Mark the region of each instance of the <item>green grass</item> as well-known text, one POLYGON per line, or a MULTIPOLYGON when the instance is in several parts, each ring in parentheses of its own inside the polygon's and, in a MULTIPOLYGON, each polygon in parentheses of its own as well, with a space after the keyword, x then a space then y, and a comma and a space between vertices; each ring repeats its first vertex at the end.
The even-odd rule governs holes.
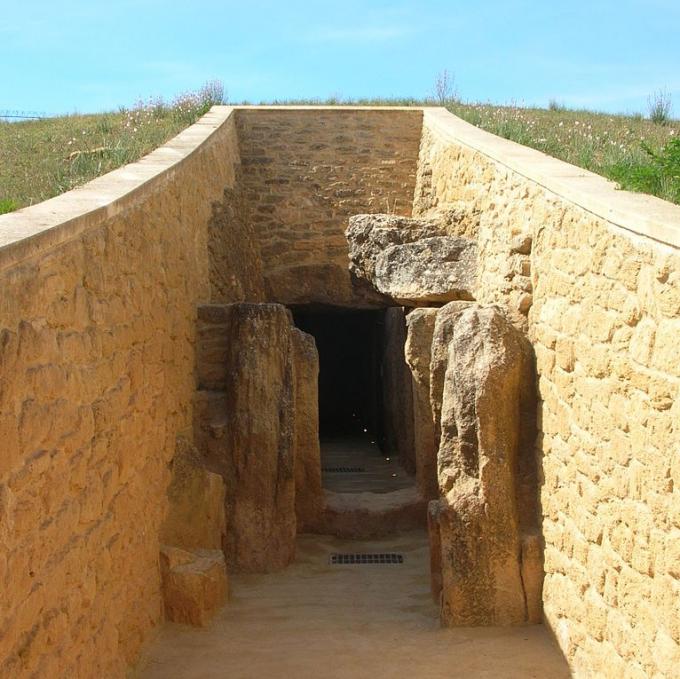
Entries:
POLYGON ((221 83, 209 83, 198 91, 181 94, 169 104, 158 98, 140 102, 133 107, 115 112, 92 115, 73 115, 12 123, 0 121, 0 214, 45 200, 83 184, 98 176, 138 159, 163 144, 206 113, 213 104, 222 102, 224 98, 221 83))
POLYGON ((669 142, 658 152, 646 146, 643 147, 647 155, 646 162, 633 162, 623 161, 610 168, 611 176, 625 188, 636 191, 662 196, 673 202, 680 204, 680 138, 676 138, 669 142))
POLYGON ((555 105, 550 110, 523 107, 453 103, 448 107, 452 112, 476 126, 614 180, 623 188, 650 193, 672 202, 680 203, 677 187, 677 176, 673 179, 673 165, 657 161, 656 157, 664 157, 680 136, 680 121, 668 119, 663 125, 635 115, 613 115, 581 110, 569 110, 555 105), (640 182, 638 175, 652 172, 657 181, 640 182))
MULTIPOLYGON (((165 142, 197 119, 213 104, 223 101, 221 85, 213 82, 198 92, 180 96, 171 105, 157 99, 144 102, 128 110, 96 115, 82 115, 16 123, 0 123, 0 213, 41 201, 86 182, 95 177, 139 158, 165 142)), ((485 130, 541 151, 614 180, 623 188, 649 193, 680 204, 679 174, 676 159, 680 154, 680 121, 668 118, 656 123, 639 115, 614 115, 570 109, 555 101, 546 109, 449 101, 447 108, 465 120, 485 130)), ((284 105, 373 105, 406 106, 436 105, 433 101, 412 98, 396 99, 346 99, 334 97, 327 99, 273 101, 265 103, 284 105)))

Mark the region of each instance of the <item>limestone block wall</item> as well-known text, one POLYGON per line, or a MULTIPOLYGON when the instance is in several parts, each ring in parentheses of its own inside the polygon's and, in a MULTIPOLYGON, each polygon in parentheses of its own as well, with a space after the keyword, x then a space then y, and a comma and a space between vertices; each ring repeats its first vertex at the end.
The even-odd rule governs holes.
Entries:
POLYGON ((221 136, 225 139, 225 147, 220 158, 217 177, 210 179, 222 183, 223 191, 220 201, 214 203, 208 226, 208 237, 211 295, 211 301, 225 303, 249 300, 259 301, 264 299, 264 280, 258 240, 250 222, 241 177, 241 163, 235 111, 222 122, 221 136))
POLYGON ((249 217, 260 244, 268 300, 286 304, 318 302, 343 305, 367 303, 360 292, 352 288, 347 263, 347 243, 344 233, 350 216, 357 213, 388 212, 407 216, 411 214, 422 119, 422 109, 376 108, 239 108, 236 116, 240 144, 243 188, 249 217))
MULTIPOLYGON (((241 236, 230 243, 223 201, 238 162, 234 125, 222 125, 232 112, 226 107, 216 109, 164 147, 140 161, 57 198, 0 218, 0 659, 0 677, 122 677, 161 615, 158 532, 166 510, 169 469, 177 433, 190 432, 194 389, 194 346, 196 303, 210 299, 209 253, 242 248, 241 236), (216 218, 223 226, 220 237, 211 226, 216 218)), ((239 299, 257 289, 257 257, 246 264, 230 263, 230 286, 212 284, 220 298, 239 299)))
MULTIPOLYGON (((448 230, 451 234, 471 238, 477 241, 479 251, 476 298, 482 305, 502 301, 515 324, 526 331, 527 325, 526 317, 532 301, 529 256, 531 241, 525 239, 532 233, 534 214, 523 209, 526 197, 521 191, 530 189, 529 185, 515 191, 513 198, 499 206, 494 183, 511 184, 511 172, 501 166, 495 167, 487 162, 481 162, 475 150, 452 140, 440 127, 424 124, 421 145, 413 215, 445 217, 449 212, 456 218, 449 221, 448 230), (498 229, 499 220, 508 219, 508 229, 498 229), (499 216, 501 209, 505 214, 499 216)), ((431 122, 435 113, 429 110, 426 115, 431 122)))
POLYGON ((481 270, 478 299, 485 303, 502 303, 515 312, 515 323, 527 329, 534 347, 539 384, 537 457, 541 476, 542 531, 545 544, 544 615, 577 677, 674 677, 680 666, 680 443, 680 208, 656 199, 617 191, 604 179, 478 130, 440 109, 425 110, 415 211, 426 212, 451 204, 480 212, 478 232, 481 270), (522 292, 531 294, 531 305, 519 306, 522 292))

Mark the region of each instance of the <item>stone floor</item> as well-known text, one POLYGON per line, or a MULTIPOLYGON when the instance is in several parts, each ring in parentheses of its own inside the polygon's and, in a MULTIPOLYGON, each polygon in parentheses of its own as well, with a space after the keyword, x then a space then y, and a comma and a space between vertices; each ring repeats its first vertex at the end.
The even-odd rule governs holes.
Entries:
POLYGON ((415 485, 414 477, 405 472, 397 460, 383 455, 373 437, 367 433, 365 436, 351 436, 327 438, 321 440, 321 451, 322 469, 345 467, 362 468, 362 472, 342 473, 322 472, 323 487, 329 491, 347 493, 366 492, 385 493, 410 487, 415 485))
POLYGON ((174 624, 165 624, 156 643, 149 648, 135 675, 139 679, 464 679, 560 679, 570 677, 565 662, 544 627, 439 629, 436 608, 429 593, 427 540, 423 530, 392 538, 360 542, 342 541, 332 537, 300 536, 295 564, 278 574, 232 577, 232 599, 207 629, 196 629, 174 624), (329 566, 330 552, 401 552, 404 556, 404 565, 352 566, 329 566))

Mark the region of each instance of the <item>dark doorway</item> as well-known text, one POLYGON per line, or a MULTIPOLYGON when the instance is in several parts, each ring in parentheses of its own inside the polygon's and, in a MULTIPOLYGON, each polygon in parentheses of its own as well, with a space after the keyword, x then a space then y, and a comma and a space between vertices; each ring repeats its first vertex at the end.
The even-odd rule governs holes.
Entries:
POLYGON ((383 403, 381 373, 384 321, 385 310, 350 310, 330 307, 318 308, 298 307, 292 309, 295 325, 315 338, 320 360, 319 391, 319 414, 320 436, 324 438, 359 435, 366 433, 380 445, 383 441, 383 403))

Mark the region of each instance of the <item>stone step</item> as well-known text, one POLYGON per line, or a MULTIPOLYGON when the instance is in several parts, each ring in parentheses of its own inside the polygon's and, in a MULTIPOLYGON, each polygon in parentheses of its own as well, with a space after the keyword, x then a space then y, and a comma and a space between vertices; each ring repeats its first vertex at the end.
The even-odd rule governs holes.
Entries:
POLYGON ((414 486, 389 492, 377 493, 370 492, 350 493, 342 493, 325 490, 325 507, 320 521, 313 533, 331 535, 341 538, 350 538, 365 539, 393 535, 401 532, 427 526, 427 502, 414 486))

